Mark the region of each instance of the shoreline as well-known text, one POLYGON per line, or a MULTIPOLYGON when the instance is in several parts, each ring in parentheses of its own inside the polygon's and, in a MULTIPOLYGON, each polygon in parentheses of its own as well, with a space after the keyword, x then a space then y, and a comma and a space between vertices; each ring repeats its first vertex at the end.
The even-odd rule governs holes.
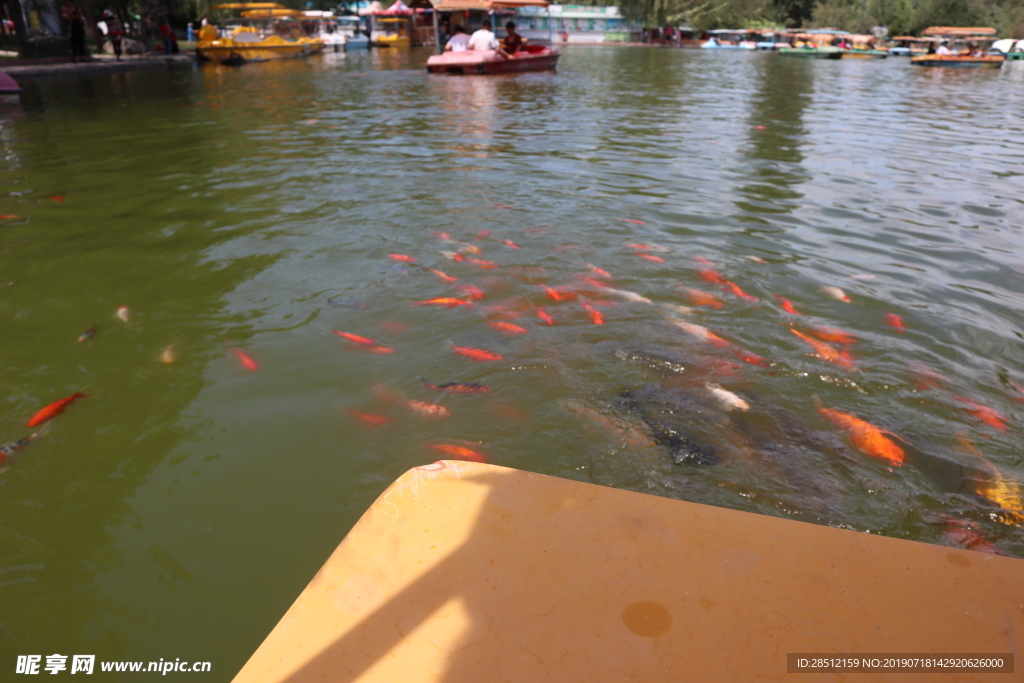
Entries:
POLYGON ((193 52, 183 53, 174 56, 149 55, 126 57, 119 61, 112 56, 94 56, 89 61, 83 62, 62 61, 58 62, 47 61, 40 63, 35 60, 0 60, 0 70, 15 78, 25 77, 85 73, 103 71, 113 71, 174 64, 195 64, 195 56, 193 52), (4 61, 36 62, 37 63, 4 65, 4 61))

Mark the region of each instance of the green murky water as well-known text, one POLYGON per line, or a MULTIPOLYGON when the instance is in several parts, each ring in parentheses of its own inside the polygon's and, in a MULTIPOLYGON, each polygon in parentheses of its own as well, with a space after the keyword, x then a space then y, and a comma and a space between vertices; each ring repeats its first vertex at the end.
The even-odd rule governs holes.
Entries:
POLYGON ((558 72, 489 78, 429 77, 421 68, 426 52, 382 52, 240 68, 161 69, 69 78, 25 79, 22 103, 0 109, 2 212, 0 227, 2 442, 24 437, 26 420, 49 402, 86 390, 32 445, 8 458, 0 478, 0 668, 13 667, 16 654, 96 654, 99 660, 211 660, 210 680, 229 680, 366 507, 401 471, 441 457, 428 443, 470 445, 494 463, 668 496, 928 542, 995 547, 1022 557, 1024 536, 1010 508, 1024 472, 1022 450, 1024 319, 1022 63, 991 73, 913 69, 907 61, 811 63, 772 55, 581 47, 565 53, 558 72), (814 406, 821 403, 894 432, 907 463, 895 468, 864 453, 814 406), (787 327, 832 326, 856 336, 850 368, 816 357, 787 327), (470 308, 414 307, 413 300, 466 294, 463 283, 487 293, 470 308), (420 382, 481 381, 493 391, 465 397, 431 392, 420 382), (725 412, 705 386, 713 381, 747 400, 749 412, 725 412), (589 264, 609 271, 622 295, 579 279, 589 264), (332 334, 333 329, 371 338, 394 353, 371 353, 332 334), (452 352, 451 345, 487 349, 505 360, 478 363, 452 352), (407 401, 439 402, 450 415, 430 421, 408 407, 407 401), (729 344, 701 341, 672 320, 707 327, 729 344), (723 307, 697 306, 681 286, 717 295, 723 307), (742 298, 698 271, 711 268, 758 301, 742 298), (544 285, 585 297, 560 303, 545 296, 544 285), (626 242, 664 247, 648 261, 626 242), (450 259, 453 252, 498 264, 495 269, 450 259), (244 370, 232 348, 249 353, 260 369, 244 370), (841 287, 851 302, 829 299, 822 286, 841 287), (486 323, 520 324, 528 333, 508 334, 486 323), (461 281, 449 286, 423 267, 437 268, 461 281), (776 294, 790 299, 802 318, 783 312, 776 294), (551 327, 535 318, 537 304, 554 316, 551 327), (902 316, 903 334, 886 323, 888 312, 902 316), (749 352, 771 361, 766 367, 742 361, 749 352), (388 259, 390 252, 414 256, 412 266, 388 259), (388 419, 375 428, 354 413, 388 419), (596 326, 580 301, 604 315, 596 326), (95 338, 75 342, 94 323, 95 338), (171 343, 176 362, 160 362, 171 343))

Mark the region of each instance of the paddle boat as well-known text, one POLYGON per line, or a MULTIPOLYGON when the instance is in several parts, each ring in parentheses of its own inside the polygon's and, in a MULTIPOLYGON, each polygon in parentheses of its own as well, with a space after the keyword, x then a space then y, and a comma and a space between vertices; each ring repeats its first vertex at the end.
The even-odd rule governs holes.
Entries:
POLYGON ((912 64, 916 66, 934 67, 999 69, 1007 59, 1004 55, 991 55, 987 54, 979 56, 953 55, 941 55, 931 54, 911 58, 912 64))
POLYGON ((241 16, 228 21, 223 36, 214 25, 206 25, 200 30, 196 47, 197 56, 202 59, 230 65, 238 65, 243 63, 304 57, 324 50, 324 42, 317 38, 309 38, 303 32, 299 20, 301 13, 275 3, 229 3, 211 6, 215 10, 241 10, 241 16))
POLYGON ((751 31, 743 30, 719 29, 709 31, 709 40, 700 45, 701 49, 757 49, 757 42, 748 39, 748 35, 751 31))
POLYGON ((340 32, 332 11, 309 10, 302 12, 300 22, 307 37, 316 38, 322 41, 326 51, 339 52, 344 49, 346 40, 344 34, 340 32))
POLYGON ((534 71, 548 71, 555 70, 560 53, 557 48, 537 45, 527 45, 524 49, 506 58, 494 51, 469 50, 458 52, 447 52, 429 57, 426 70, 430 73, 469 74, 495 74, 534 71))
POLYGON ((986 27, 951 27, 938 26, 930 27, 923 32, 923 36, 937 39, 947 46, 952 54, 945 55, 929 54, 912 57, 912 64, 918 66, 956 68, 973 68, 996 69, 1001 68, 1006 58, 1001 54, 985 54, 984 49, 977 49, 973 56, 969 52, 972 45, 977 48, 996 40, 996 29, 986 27))
POLYGON ((335 18, 338 32, 344 37, 344 48, 347 51, 362 50, 367 50, 370 45, 369 39, 363 31, 360 18, 356 16, 340 16, 335 18))
MULTIPOLYGON (((773 680, 924 681, 1011 680, 1024 626, 1024 560, 666 498, 486 464, 449 460, 413 468, 401 476, 373 503, 310 580, 234 679, 234 683, 294 683, 309 681, 456 683, 499 681, 738 681, 773 680)), ((276 601, 282 587, 267 585, 276 601)))
POLYGON ((19 95, 22 91, 20 85, 10 76, 7 73, 0 71, 0 95, 19 95))
POLYGON ((813 59, 841 59, 843 55, 843 51, 837 47, 831 46, 823 46, 819 47, 813 46, 805 46, 803 47, 783 47, 778 50, 779 54, 792 57, 808 58, 813 59))
POLYGON ((1004 55, 1007 61, 1024 60, 1024 40, 1019 41, 1012 39, 1002 39, 994 42, 991 47, 990 52, 997 52, 1004 55))
POLYGON ((895 45, 888 48, 888 52, 891 56, 908 57, 917 56, 927 54, 931 45, 940 41, 939 39, 908 36, 898 36, 891 39, 895 45))
POLYGON ((874 36, 865 34, 853 34, 842 37, 842 41, 845 45, 841 58, 878 59, 883 59, 889 56, 888 51, 876 48, 874 36))

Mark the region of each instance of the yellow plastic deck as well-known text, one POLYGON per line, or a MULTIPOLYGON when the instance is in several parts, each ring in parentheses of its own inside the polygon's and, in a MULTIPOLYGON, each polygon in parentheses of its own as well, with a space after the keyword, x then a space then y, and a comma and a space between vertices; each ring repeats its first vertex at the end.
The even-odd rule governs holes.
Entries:
POLYGON ((272 683, 277 681, 490 683, 814 680, 818 681, 1021 681, 1024 634, 1024 560, 866 534, 657 497, 488 465, 446 461, 405 472, 365 513, 237 676, 235 683, 272 683), (786 674, 789 652, 842 653, 1017 653, 1016 674, 786 674))

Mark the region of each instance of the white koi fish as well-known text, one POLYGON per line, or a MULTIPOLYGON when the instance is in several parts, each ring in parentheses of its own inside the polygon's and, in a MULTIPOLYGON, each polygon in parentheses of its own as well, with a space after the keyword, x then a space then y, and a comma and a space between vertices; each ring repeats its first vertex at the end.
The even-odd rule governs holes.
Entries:
POLYGON ((705 386, 726 411, 736 410, 743 411, 749 410, 749 404, 743 399, 733 392, 723 389, 716 383, 707 383, 705 386))

